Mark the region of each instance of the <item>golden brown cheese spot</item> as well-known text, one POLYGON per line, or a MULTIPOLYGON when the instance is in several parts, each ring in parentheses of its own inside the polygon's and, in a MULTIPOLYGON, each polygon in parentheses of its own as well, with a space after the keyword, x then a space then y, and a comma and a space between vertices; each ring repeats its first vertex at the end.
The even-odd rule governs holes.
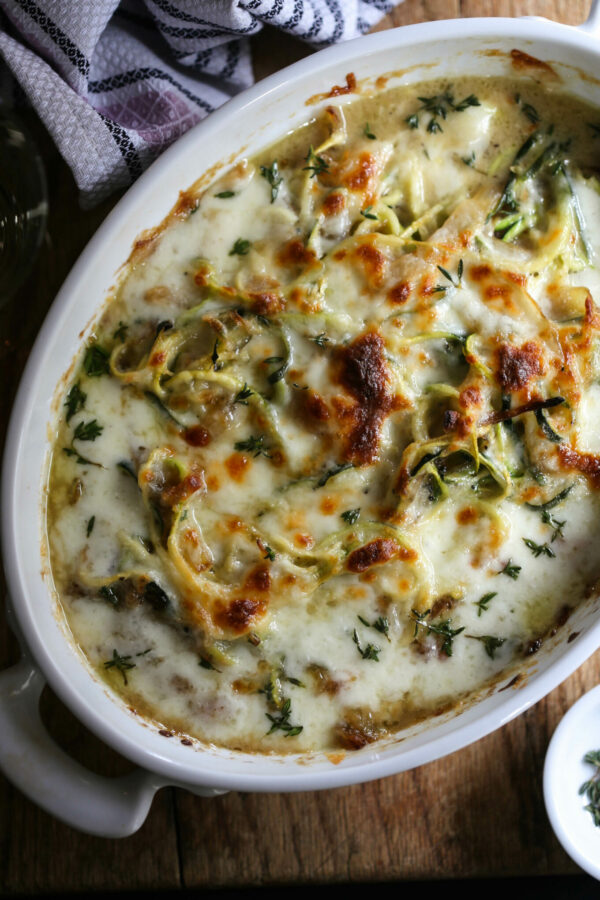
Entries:
POLYGON ((512 282, 522 287, 526 286, 528 281, 528 277, 524 274, 507 271, 503 273, 506 278, 512 282))
POLYGON ((263 616, 266 610, 266 603, 264 599, 250 596, 234 598, 229 604, 217 605, 214 614, 214 623, 225 630, 231 631, 237 634, 241 634, 248 630, 255 622, 263 616))
POLYGON ((297 545, 301 547, 310 549, 315 544, 314 540, 311 535, 304 533, 297 533, 294 537, 294 541, 297 545))
POLYGON ((279 264, 285 267, 302 267, 311 265, 316 260, 316 253, 305 245, 301 239, 292 239, 284 245, 279 252, 277 257, 279 264))
POLYGON ((195 425, 184 430, 183 435, 185 442, 194 447, 203 447, 209 445, 211 438, 210 433, 203 427, 199 425, 195 425))
POLYGON ((509 344, 502 344, 497 352, 497 376, 503 390, 509 392, 517 391, 525 387, 533 377, 542 375, 544 371, 542 361, 541 349, 535 341, 528 341, 519 348, 509 344))
POLYGON ((492 270, 490 266, 485 264, 478 265, 470 267, 470 275, 471 279, 477 282, 482 281, 486 279, 492 274, 492 270))
POLYGON ((280 294, 273 292, 256 292, 250 293, 251 303, 250 305, 253 312, 258 315, 265 316, 269 316, 274 315, 285 307, 285 300, 280 294))
POLYGON ((229 474, 233 480, 240 482, 244 480, 248 466, 250 465, 250 459, 241 453, 233 453, 225 460, 224 464, 229 474))
POLYGON ((476 407, 481 405, 483 397, 480 390, 476 385, 471 385, 462 390, 459 396, 459 402, 461 406, 466 409, 474 406, 476 407))
POLYGON ((313 422, 326 422, 330 417, 330 411, 324 399, 316 392, 316 391, 310 390, 298 392, 297 397, 297 403, 301 417, 308 423, 313 422))
POLYGON ((342 194, 333 192, 326 197, 322 207, 323 211, 326 216, 332 216, 340 213, 345 208, 345 199, 342 194))
POLYGON ((457 522, 461 525, 468 525, 477 522, 479 518, 479 514, 476 508, 471 506, 467 506, 457 512, 456 517, 457 522))
POLYGON ((260 565, 253 569, 246 578, 245 585, 246 589, 262 592, 267 592, 271 586, 271 577, 267 565, 260 565))
POLYGON ((346 564, 348 570, 355 573, 361 573, 375 565, 382 564, 388 561, 398 555, 398 544, 392 539, 377 538, 369 543, 353 551, 348 557, 346 564))
POLYGON ((511 294, 511 289, 509 285, 503 284, 491 284, 486 287, 484 291, 484 297, 489 300, 501 299, 505 300, 509 298, 511 294))
POLYGON ((372 462, 376 457, 383 420, 390 411, 392 404, 392 395, 389 389, 389 375, 385 359, 385 346, 382 336, 376 331, 370 331, 360 336, 350 344, 339 351, 340 372, 339 381, 355 400, 355 404, 346 414, 351 421, 350 432, 346 439, 345 458, 357 465, 364 465, 372 462))
POLYGON ((384 254, 372 244, 372 238, 370 240, 363 242, 356 248, 353 255, 363 270, 366 282, 369 288, 376 288, 380 287, 384 279, 387 260, 384 254))
POLYGON ((341 177, 341 183, 345 185, 350 190, 356 192, 365 192, 370 188, 371 181, 375 179, 378 173, 377 159, 367 152, 364 152, 359 155, 358 161, 354 167, 341 177))
POLYGON ((388 293, 387 298, 390 303, 401 305, 405 303, 410 297, 412 288, 410 283, 406 281, 402 281, 392 287, 388 293))
POLYGON ((166 353, 162 351, 158 351, 153 353, 149 360, 149 365, 153 367, 159 366, 166 361, 166 353))
POLYGON ((320 511, 325 515, 330 515, 334 513, 339 507, 339 501, 337 497, 326 496, 321 500, 320 505, 320 511))
POLYGON ((561 443, 557 449, 561 461, 564 467, 577 470, 587 477, 594 488, 600 489, 600 456, 590 453, 583 453, 561 443))

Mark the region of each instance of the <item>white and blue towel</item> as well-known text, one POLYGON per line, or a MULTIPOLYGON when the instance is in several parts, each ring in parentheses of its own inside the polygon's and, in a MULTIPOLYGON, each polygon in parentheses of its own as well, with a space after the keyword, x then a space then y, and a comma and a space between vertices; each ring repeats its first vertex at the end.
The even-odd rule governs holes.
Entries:
POLYGON ((249 38, 267 24, 288 32, 318 48, 361 35, 394 7, 399 0, 124 0, 0 0, 0 70, 5 60, 4 82, 9 71, 38 113, 72 171, 80 190, 82 205, 91 206, 117 188, 130 184, 158 154, 189 128, 253 81, 249 38))

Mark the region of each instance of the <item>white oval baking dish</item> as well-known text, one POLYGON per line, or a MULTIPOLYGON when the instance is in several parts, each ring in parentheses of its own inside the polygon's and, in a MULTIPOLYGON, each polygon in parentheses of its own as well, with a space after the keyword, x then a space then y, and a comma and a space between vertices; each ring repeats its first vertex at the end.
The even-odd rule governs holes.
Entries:
POLYGON ((230 789, 248 791, 293 791, 329 788, 379 778, 426 763, 473 742, 520 714, 566 678, 600 645, 599 599, 591 600, 569 619, 569 632, 578 636, 569 643, 564 629, 544 645, 517 686, 506 679, 459 714, 431 719, 395 738, 364 748, 335 764, 323 754, 306 759, 234 753, 223 749, 182 745, 177 737, 164 738, 154 726, 133 715, 90 670, 70 639, 50 591, 43 554, 43 508, 49 427, 54 415, 52 404, 56 387, 75 354, 141 230, 159 224, 177 200, 178 193, 211 167, 252 153, 313 116, 316 106, 306 106, 306 99, 343 82, 351 70, 359 81, 394 72, 391 84, 449 75, 506 73, 513 47, 551 63, 569 92, 600 105, 600 36, 600 8, 597 1, 586 25, 577 29, 538 19, 472 19, 435 22, 382 32, 325 50, 271 76, 228 103, 174 144, 137 182, 115 208, 80 257, 51 308, 31 354, 15 402, 6 447, 3 472, 3 549, 10 594, 10 618, 22 642, 23 657, 15 667, 0 673, 0 766, 10 780, 41 806, 78 829, 107 836, 128 836, 142 824, 158 787, 175 784, 207 797, 230 789), (133 775, 118 779, 99 778, 71 760, 50 740, 39 717, 38 700, 45 681, 90 730, 140 767, 133 775))

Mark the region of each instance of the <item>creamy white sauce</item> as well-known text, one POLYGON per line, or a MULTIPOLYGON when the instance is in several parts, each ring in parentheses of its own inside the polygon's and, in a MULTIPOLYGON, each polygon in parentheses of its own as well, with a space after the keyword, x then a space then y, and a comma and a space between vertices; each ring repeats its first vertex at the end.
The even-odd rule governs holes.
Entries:
POLYGON ((167 728, 217 744, 269 753, 357 747, 464 698, 521 657, 576 605, 600 576, 596 554, 600 500, 591 454, 599 453, 600 360, 590 297, 600 296, 595 262, 600 244, 600 196, 587 173, 594 150, 585 134, 585 109, 541 91, 505 82, 481 79, 448 85, 425 84, 357 102, 326 126, 320 121, 224 176, 207 190, 190 216, 173 220, 148 255, 135 261, 96 329, 98 345, 112 353, 113 374, 91 375, 80 367, 71 386, 72 416, 59 422, 50 483, 48 530, 54 580, 72 632, 92 666, 139 711, 167 728), (572 132, 580 139, 516 186, 514 208, 497 206, 512 172, 525 172, 514 156, 535 128, 521 110, 526 99, 540 112, 540 136, 527 164, 572 132), (566 402, 517 416, 508 424, 485 424, 502 410, 502 395, 511 395, 511 408, 563 395, 566 402), (445 96, 445 115, 421 109, 418 97, 445 96), (581 456, 579 468, 559 456, 566 446, 581 456), (511 241, 509 217, 529 223, 511 241), (567 158, 570 188, 554 164, 567 158), (73 384, 86 395, 83 405, 74 401, 73 384), (557 505, 539 509, 569 488, 557 505), (91 422, 99 433, 85 440, 91 422))

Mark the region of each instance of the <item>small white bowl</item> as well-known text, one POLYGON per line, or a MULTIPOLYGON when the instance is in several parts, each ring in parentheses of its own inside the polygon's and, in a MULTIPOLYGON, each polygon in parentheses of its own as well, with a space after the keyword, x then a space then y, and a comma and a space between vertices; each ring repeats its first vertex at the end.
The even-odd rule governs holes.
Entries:
POLYGON ((584 870, 600 881, 600 828, 594 825, 593 817, 585 808, 588 802, 587 797, 578 793, 581 785, 590 778, 594 770, 591 764, 584 762, 584 757, 589 751, 600 750, 600 686, 596 686, 580 698, 563 718, 556 729, 548 747, 544 768, 543 791, 547 813, 556 836, 569 856, 584 870))

